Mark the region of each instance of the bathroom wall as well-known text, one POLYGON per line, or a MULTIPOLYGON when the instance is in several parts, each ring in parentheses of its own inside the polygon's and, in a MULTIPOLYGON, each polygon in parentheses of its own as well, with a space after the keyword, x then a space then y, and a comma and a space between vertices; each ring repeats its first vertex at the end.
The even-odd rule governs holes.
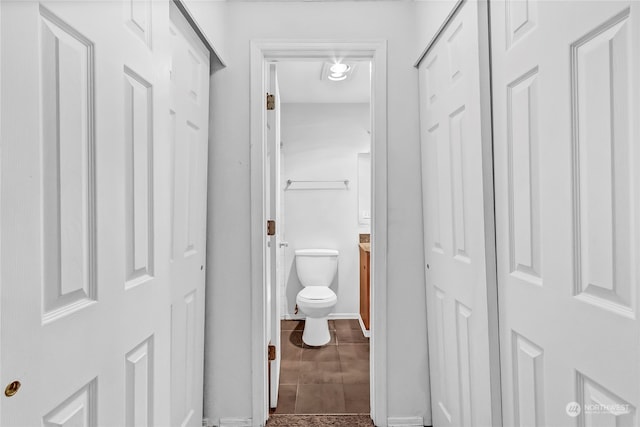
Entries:
POLYGON ((207 307, 205 355, 205 416, 217 424, 221 418, 251 419, 252 408, 251 354, 252 350, 249 306, 251 297, 250 256, 250 39, 385 40, 388 44, 388 248, 387 255, 388 271, 387 312, 378 314, 387 321, 388 417, 422 417, 426 426, 431 424, 429 388, 422 219, 417 71, 413 65, 417 55, 416 3, 407 1, 270 2, 232 1, 195 16, 215 44, 216 24, 223 21, 225 27, 222 49, 227 67, 212 75, 212 116, 209 155, 209 181, 207 271, 207 307))
POLYGON ((284 251, 285 279, 283 285, 282 314, 293 319, 297 293, 302 289, 296 272, 294 250, 302 248, 330 248, 339 250, 339 266, 337 276, 332 286, 338 298, 333 316, 357 318, 359 310, 359 264, 358 233, 369 232, 370 226, 360 226, 358 220, 358 153, 370 152, 370 107, 368 103, 356 104, 282 104, 281 123, 282 149, 282 169, 284 232, 283 239, 290 244, 284 251), (328 184, 332 189, 295 189, 308 187, 306 183, 294 184, 287 190, 287 179, 298 180, 350 180, 348 187, 341 184, 328 184))
POLYGON ((369 233, 371 222, 372 200, 372 176, 371 153, 358 153, 358 219, 363 233, 369 233))

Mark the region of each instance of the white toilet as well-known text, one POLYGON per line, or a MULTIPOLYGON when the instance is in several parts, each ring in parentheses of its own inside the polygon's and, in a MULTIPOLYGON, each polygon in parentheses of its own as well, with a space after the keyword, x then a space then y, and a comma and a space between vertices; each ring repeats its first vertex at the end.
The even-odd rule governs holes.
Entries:
POLYGON ((337 296, 329 287, 332 282, 338 267, 338 251, 329 249, 301 249, 295 251, 297 273, 303 288, 297 295, 296 300, 299 310, 306 315, 306 319, 302 338, 304 343, 311 346, 321 346, 327 344, 330 340, 327 316, 331 312, 337 301, 337 296))

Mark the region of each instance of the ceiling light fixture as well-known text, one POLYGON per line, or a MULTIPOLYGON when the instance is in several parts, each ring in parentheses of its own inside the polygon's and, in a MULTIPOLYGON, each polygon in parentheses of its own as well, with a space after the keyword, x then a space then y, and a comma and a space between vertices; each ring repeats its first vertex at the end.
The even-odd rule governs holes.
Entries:
POLYGON ((330 67, 330 71, 334 74, 343 74, 347 72, 349 70, 350 66, 346 64, 336 63, 330 67))
POLYGON ((322 67, 321 76, 321 80, 327 80, 335 82, 344 81, 349 80, 355 71, 357 67, 357 63, 347 63, 337 62, 337 60, 333 60, 336 62, 325 62, 322 67))
POLYGON ((349 71, 350 67, 349 65, 340 63, 334 63, 330 68, 330 73, 328 76, 329 80, 336 81, 340 81, 345 80, 347 76, 347 72, 349 71))

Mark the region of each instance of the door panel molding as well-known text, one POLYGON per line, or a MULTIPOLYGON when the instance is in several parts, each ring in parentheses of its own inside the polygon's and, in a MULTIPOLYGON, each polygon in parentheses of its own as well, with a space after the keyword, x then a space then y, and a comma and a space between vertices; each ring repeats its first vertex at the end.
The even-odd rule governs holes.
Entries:
POLYGON ((95 168, 94 49, 93 42, 41 4, 39 8, 41 22, 40 51, 41 87, 42 165, 43 252, 43 323, 49 323, 92 304, 97 301, 96 264, 96 211, 95 207, 96 193, 95 168))

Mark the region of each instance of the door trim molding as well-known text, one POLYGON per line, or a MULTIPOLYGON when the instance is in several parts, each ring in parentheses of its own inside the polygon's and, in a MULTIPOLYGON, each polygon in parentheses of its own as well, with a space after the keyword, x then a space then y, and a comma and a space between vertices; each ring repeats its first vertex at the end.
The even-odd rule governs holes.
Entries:
POLYGON ((388 427, 423 427, 425 424, 422 417, 418 417, 412 416, 414 417, 388 417, 388 427))
POLYGON ((266 143, 263 130, 266 122, 266 111, 264 104, 266 65, 271 60, 329 59, 337 56, 372 60, 372 72, 371 115, 373 192, 372 197, 372 247, 371 292, 372 320, 370 385, 371 389, 371 415, 376 426, 387 427, 387 393, 387 266, 387 40, 378 40, 354 42, 346 40, 274 40, 251 40, 251 86, 250 90, 251 140, 251 205, 251 318, 252 418, 254 426, 262 426, 268 417, 268 403, 266 343, 266 335, 265 252, 263 243, 265 231, 264 191, 266 181, 265 177, 266 143))
MULTIPOLYGON (((252 427, 252 420, 249 418, 221 418, 219 422, 219 427, 252 427)), ((208 424, 204 427, 216 427, 212 424, 208 424)))

